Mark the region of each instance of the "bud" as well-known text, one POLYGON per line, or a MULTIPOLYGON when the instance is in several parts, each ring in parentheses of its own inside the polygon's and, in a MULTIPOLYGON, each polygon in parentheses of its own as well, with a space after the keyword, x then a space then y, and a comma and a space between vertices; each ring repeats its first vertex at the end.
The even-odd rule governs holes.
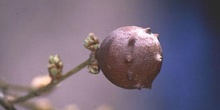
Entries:
POLYGON ((99 42, 98 38, 93 34, 95 33, 89 33, 88 37, 84 40, 84 46, 91 51, 96 51, 99 47, 99 42))
POLYGON ((95 54, 97 53, 93 52, 90 54, 90 62, 88 66, 88 69, 90 73, 94 74, 98 74, 100 72, 100 68, 99 68, 97 59, 95 58, 95 54))
POLYGON ((54 80, 58 80, 62 75, 63 64, 59 56, 60 55, 55 54, 57 55, 52 56, 52 54, 49 58, 48 70, 49 74, 53 81, 54 80))
POLYGON ((50 83, 52 79, 51 78, 48 74, 44 74, 46 75, 41 75, 33 78, 31 82, 31 87, 33 87, 35 89, 41 88, 46 86, 50 83))
POLYGON ((36 99, 35 109, 38 110, 54 110, 54 109, 51 103, 48 99, 38 99, 37 101, 36 99))

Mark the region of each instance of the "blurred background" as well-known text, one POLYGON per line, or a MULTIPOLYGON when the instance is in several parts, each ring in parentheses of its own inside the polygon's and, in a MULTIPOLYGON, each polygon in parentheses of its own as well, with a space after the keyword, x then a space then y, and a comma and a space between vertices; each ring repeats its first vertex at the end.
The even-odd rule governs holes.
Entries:
POLYGON ((159 33, 164 57, 163 65, 160 73, 154 82, 151 90, 147 89, 137 90, 128 90, 117 87, 109 82, 102 73, 95 75, 89 74, 85 68, 83 70, 61 83, 59 87, 49 95, 42 97, 48 98, 55 107, 61 108, 67 105, 72 104, 76 105, 79 110, 208 110, 206 109, 216 110, 220 110, 220 70, 219 19, 218 15, 219 7, 215 1, 195 0, 129 0, 109 0, 105 1, 101 0, 0 0, 0 79, 14 84, 25 85, 29 85, 32 79, 37 76, 47 73, 47 65, 49 56, 55 54, 59 54, 64 64, 64 73, 87 59, 90 53, 83 45, 83 40, 87 37, 88 33, 93 32, 98 36, 101 42, 111 31, 123 26, 133 25, 143 27, 151 27, 153 33, 159 33))

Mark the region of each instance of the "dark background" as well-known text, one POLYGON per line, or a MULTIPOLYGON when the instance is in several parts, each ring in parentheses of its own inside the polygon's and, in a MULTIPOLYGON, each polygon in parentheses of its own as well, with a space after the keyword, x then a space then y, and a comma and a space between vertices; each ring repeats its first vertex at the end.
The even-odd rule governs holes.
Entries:
POLYGON ((113 30, 122 26, 133 25, 144 27, 151 27, 152 32, 159 33, 164 57, 163 65, 160 73, 154 82, 151 90, 147 89, 137 90, 126 90, 115 86, 108 81, 102 73, 95 75, 88 74, 86 68, 62 83, 56 91, 43 98, 48 98, 55 107, 61 108, 69 104, 76 104, 80 110, 98 110, 99 107, 104 105, 115 110, 209 110, 220 110, 220 65, 219 24, 219 6, 217 1, 207 0, 132 0, 110 0, 106 1, 100 0, 36 0, 0 0, 0 79, 16 84, 29 85, 33 77, 43 74, 48 72, 46 68, 49 55, 54 54, 59 54, 64 63, 64 71, 66 72, 89 57, 89 51, 83 48, 83 41, 89 32, 93 32, 98 36, 101 41, 113 30))

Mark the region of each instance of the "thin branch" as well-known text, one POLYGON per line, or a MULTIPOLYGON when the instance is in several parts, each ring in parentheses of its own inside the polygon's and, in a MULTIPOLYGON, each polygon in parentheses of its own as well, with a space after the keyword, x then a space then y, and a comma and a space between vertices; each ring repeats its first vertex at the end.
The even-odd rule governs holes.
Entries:
POLYGON ((19 85, 11 84, 1 81, 0 82, 0 88, 8 89, 12 89, 18 91, 30 91, 34 89, 32 88, 27 86, 23 86, 19 85))
POLYGON ((11 101, 12 104, 19 103, 26 101, 32 98, 40 95, 45 92, 50 90, 55 87, 55 86, 61 82, 75 73, 79 71, 88 65, 89 65, 90 61, 90 59, 89 59, 85 61, 79 65, 68 72, 66 74, 62 75, 62 76, 59 80, 53 81, 46 86, 43 87, 29 92, 28 94, 20 97, 17 97, 15 100, 11 101))
POLYGON ((16 110, 14 106, 12 106, 14 105, 10 103, 7 99, 7 97, 6 99, 4 95, 1 91, 0 93, 0 105, 1 105, 7 110, 16 110))

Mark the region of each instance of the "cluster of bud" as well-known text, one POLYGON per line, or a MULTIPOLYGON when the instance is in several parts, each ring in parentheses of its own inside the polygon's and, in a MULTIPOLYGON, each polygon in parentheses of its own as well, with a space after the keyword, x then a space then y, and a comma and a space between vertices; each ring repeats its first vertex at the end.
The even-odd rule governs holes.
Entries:
POLYGON ((61 78, 62 74, 63 64, 59 56, 60 55, 55 54, 57 55, 52 56, 52 54, 49 58, 48 70, 49 74, 53 81, 54 80, 59 80, 57 79, 61 78))
POLYGON ((96 51, 99 47, 99 42, 98 38, 93 34, 95 33, 89 33, 88 37, 84 40, 84 46, 91 51, 96 51))
POLYGON ((96 57, 95 57, 97 49, 99 48, 99 42, 98 38, 93 34, 95 33, 89 33, 88 37, 84 40, 84 45, 87 49, 91 51, 90 58, 90 64, 88 66, 88 71, 93 74, 95 74, 99 73, 100 70, 98 64, 96 57))

